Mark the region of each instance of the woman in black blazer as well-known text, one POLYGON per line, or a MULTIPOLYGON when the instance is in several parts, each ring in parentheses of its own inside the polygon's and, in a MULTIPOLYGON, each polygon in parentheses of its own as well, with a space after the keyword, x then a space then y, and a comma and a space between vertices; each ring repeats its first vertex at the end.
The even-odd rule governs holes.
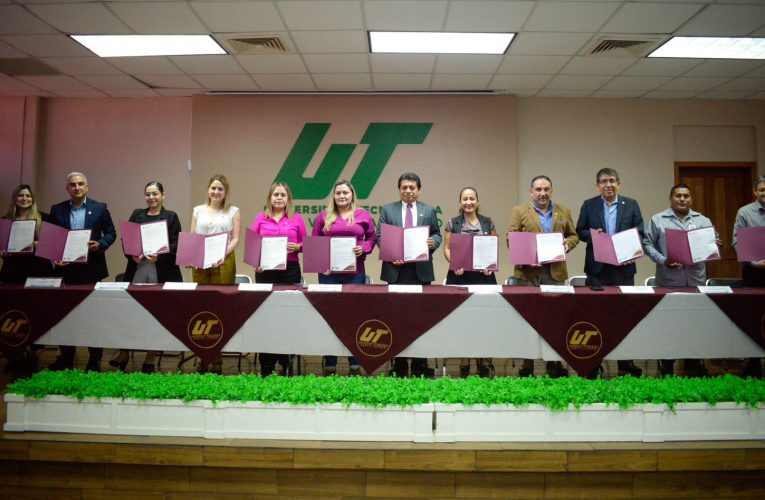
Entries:
MULTIPOLYGON (((165 209, 163 205, 165 197, 164 189, 161 183, 157 181, 151 181, 145 187, 144 193, 147 207, 134 210, 129 219, 130 222, 141 224, 166 220, 168 231, 169 253, 135 256, 126 255, 127 264, 123 280, 135 283, 154 283, 183 282, 179 266, 175 264, 178 237, 182 227, 176 213, 165 209)), ((110 365, 124 371, 129 357, 129 352, 121 349, 114 358, 109 361, 110 365)), ((154 371, 155 359, 155 352, 147 352, 142 368, 143 373, 150 373, 154 371)))

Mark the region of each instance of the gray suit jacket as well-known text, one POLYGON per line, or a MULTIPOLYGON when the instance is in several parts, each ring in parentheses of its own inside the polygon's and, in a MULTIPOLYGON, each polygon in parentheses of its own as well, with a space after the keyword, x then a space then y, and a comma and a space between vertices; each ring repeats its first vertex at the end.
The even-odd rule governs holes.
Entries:
MULTIPOLYGON (((414 223, 415 226, 430 226, 430 235, 435 241, 435 247, 430 252, 429 261, 404 264, 406 266, 415 266, 417 277, 422 284, 429 283, 435 280, 432 259, 433 252, 440 246, 442 239, 435 211, 433 207, 422 202, 416 201, 417 219, 414 223)), ((378 245, 382 246, 381 231, 381 225, 386 224, 403 227, 401 201, 384 205, 377 226, 376 233, 378 245)), ((396 266, 389 262, 383 261, 380 279, 388 283, 396 283, 398 279, 400 266, 396 266)))

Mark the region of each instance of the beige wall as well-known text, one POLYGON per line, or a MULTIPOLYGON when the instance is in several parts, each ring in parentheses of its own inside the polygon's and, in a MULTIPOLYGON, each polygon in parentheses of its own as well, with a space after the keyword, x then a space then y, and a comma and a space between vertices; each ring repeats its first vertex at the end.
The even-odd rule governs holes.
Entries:
MULTIPOLYGON (((40 186, 38 190, 41 209, 47 211, 52 204, 67 199, 65 176, 72 171, 81 171, 87 175, 90 189, 89 196, 107 204, 116 226, 120 220, 127 220, 134 208, 145 207, 143 188, 148 181, 157 180, 163 183, 166 193, 166 207, 179 213, 183 227, 188 228, 187 215, 190 195, 190 175, 188 171, 190 152, 191 99, 186 98, 137 100, 123 99, 50 99, 45 102, 43 116, 44 131, 41 135, 41 163, 39 169, 40 186)), ((119 239, 107 253, 107 261, 111 277, 125 270, 125 260, 119 239)))
MULTIPOLYGON (((553 177, 556 200, 570 207, 576 216, 583 199, 595 195, 594 172, 602 166, 612 166, 621 172, 624 194, 639 200, 646 219, 666 206, 667 192, 674 179, 674 161, 739 161, 743 158, 761 160, 765 153, 765 103, 758 101, 709 101, 544 99, 489 96, 387 96, 283 97, 242 96, 134 100, 128 99, 53 99, 40 101, 39 136, 30 151, 40 151, 35 170, 20 166, 20 135, 37 125, 36 112, 29 113, 30 100, 0 97, 1 167, 5 205, 11 188, 19 181, 30 182, 37 176, 40 205, 44 209, 66 197, 63 175, 74 169, 88 173, 93 198, 108 202, 115 221, 127 219, 132 209, 143 205, 142 187, 155 177, 163 182, 168 192, 167 207, 178 212, 184 228, 188 228, 191 206, 204 202, 204 185, 211 172, 225 172, 233 182, 233 203, 241 205, 246 225, 262 207, 267 188, 306 122, 332 122, 332 127, 316 156, 321 159, 330 143, 357 143, 369 122, 406 121, 435 123, 423 146, 399 146, 367 202, 384 204, 396 199, 396 179, 403 170, 416 170, 423 178, 422 200, 442 207, 444 219, 456 213, 458 188, 472 183, 479 191, 484 212, 493 217, 502 234, 511 205, 528 200, 527 181, 541 172, 553 177), (693 141, 705 144, 694 149, 693 141)), ((112 275, 124 270, 124 258, 118 245, 107 254, 112 275)), ((577 248, 570 256, 569 274, 582 273, 584 248, 577 248)), ((349 178, 366 149, 359 145, 343 175, 349 178)), ((653 266, 644 258, 639 265, 639 278, 653 274, 653 266)), ((438 280, 444 277, 446 266, 441 252, 436 255, 438 280)), ((503 251, 500 276, 504 278, 511 271, 503 251)), ((373 252, 369 274, 378 275, 377 254, 373 252)), ((248 265, 240 269, 252 273, 248 265)))
MULTIPOLYGON (((249 226, 257 213, 262 211, 268 190, 306 123, 332 123, 308 170, 317 168, 331 144, 357 144, 371 122, 434 123, 422 145, 401 145, 397 147, 368 198, 360 201, 364 205, 377 206, 398 200, 397 179, 405 171, 415 171, 422 179, 421 200, 442 209, 440 218, 443 223, 457 213, 459 189, 468 184, 479 190, 482 211, 496 218, 499 227, 515 201, 517 162, 515 98, 491 96, 469 97, 440 96, 306 97, 200 97, 194 99, 192 152, 193 162, 192 186, 194 204, 205 202, 207 182, 212 174, 225 173, 232 186, 231 203, 242 209, 243 225, 249 226)), ((351 179, 368 146, 358 145, 339 178, 351 179)), ((376 251, 367 260, 367 272, 377 282, 380 266, 376 251)), ((436 277, 445 277, 447 268, 441 249, 435 255, 436 277)), ((295 204, 311 206, 326 204, 327 197, 310 200, 295 200, 295 204)), ((251 267, 242 263, 243 246, 239 245, 238 269, 252 275, 251 267)), ((315 214, 306 217, 309 233, 315 214)), ((503 251, 501 267, 508 268, 507 257, 503 251)), ((308 282, 316 282, 316 276, 307 276, 308 282)))

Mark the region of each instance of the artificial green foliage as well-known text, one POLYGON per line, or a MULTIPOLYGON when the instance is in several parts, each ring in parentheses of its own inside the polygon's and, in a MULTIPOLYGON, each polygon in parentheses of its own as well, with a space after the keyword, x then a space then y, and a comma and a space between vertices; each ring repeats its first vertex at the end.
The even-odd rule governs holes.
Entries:
POLYGON ((336 403, 372 407, 405 407, 425 403, 505 405, 520 407, 537 404, 559 411, 594 403, 603 403, 625 409, 635 405, 648 403, 665 404, 673 408, 679 403, 700 402, 705 403, 734 402, 752 407, 765 403, 765 381, 728 376, 700 379, 690 379, 678 377, 658 378, 621 377, 609 380, 589 380, 577 377, 554 379, 543 377, 483 379, 479 378, 401 379, 393 377, 318 377, 311 375, 290 378, 274 376, 262 378, 258 375, 221 376, 210 374, 165 374, 83 373, 79 371, 50 372, 43 371, 28 379, 18 380, 7 387, 7 393, 39 399, 49 395, 61 395, 80 400, 87 398, 111 398, 145 400, 168 399, 249 402, 300 404, 307 405, 336 403))

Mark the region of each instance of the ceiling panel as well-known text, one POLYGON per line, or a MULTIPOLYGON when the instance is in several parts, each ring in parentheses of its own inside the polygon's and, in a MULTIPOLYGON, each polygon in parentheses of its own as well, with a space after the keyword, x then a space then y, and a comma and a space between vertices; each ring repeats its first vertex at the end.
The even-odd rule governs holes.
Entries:
POLYGON ((507 53, 515 55, 573 55, 579 52, 587 42, 592 39, 592 34, 588 33, 542 33, 522 32, 513 40, 507 53))
POLYGON ((314 1, 287 1, 277 2, 277 6, 289 30, 346 30, 363 29, 361 6, 358 1, 344 1, 316 0, 314 1))
POLYGON ((241 74, 245 72, 242 67, 233 56, 205 55, 199 55, 195 56, 175 56, 169 57, 170 61, 187 73, 205 75, 220 74, 224 75, 237 74, 241 74))
POLYGON ((208 34, 208 29, 199 20, 195 14, 186 3, 174 2, 118 2, 110 4, 110 9, 117 14, 122 21, 138 34, 208 34))
POLYGON ((705 6, 701 4, 644 3, 625 3, 608 22, 602 27, 601 31, 612 33, 671 33, 691 18, 705 6))
POLYGON ((573 57, 567 65, 561 70, 561 74, 582 75, 617 75, 636 62, 636 59, 630 59, 610 57, 573 57))
POLYGON ((461 75, 455 74, 437 74, 433 76, 432 89, 437 90, 483 90, 487 88, 492 76, 487 74, 465 74, 461 75))
POLYGON ((38 76, 23 76, 17 77, 22 81, 41 89, 55 92, 61 90, 81 90, 92 88, 80 81, 71 77, 63 75, 40 75, 38 76))
POLYGON ((27 34, 50 33, 56 33, 55 29, 51 27, 22 7, 15 5, 4 5, 0 7, 0 34, 27 34))
POLYGON ((609 76, 590 76, 568 75, 558 75, 553 78, 547 86, 546 88, 552 90, 583 90, 587 89, 594 90, 598 89, 612 78, 609 76))
POLYGON ((291 35, 299 52, 306 54, 315 53, 367 53, 369 50, 368 45, 367 32, 362 30, 352 30, 348 31, 293 31, 291 35))
POLYGON ((521 30, 535 3, 526 1, 520 2, 511 1, 507 2, 489 1, 455 1, 450 4, 444 28, 447 31, 490 32, 517 32, 521 30))
POLYGON ((379 73, 428 73, 432 72, 436 61, 436 55, 432 54, 371 54, 370 59, 372 70, 379 73))
POLYGON ((364 2, 364 17, 367 28, 371 30, 412 31, 441 31, 445 21, 448 2, 433 1, 385 0, 380 1, 372 0, 364 2))
POLYGON ((110 64, 103 59, 96 57, 79 57, 69 58, 65 57, 63 58, 40 58, 40 61, 64 73, 71 75, 109 75, 122 74, 122 71, 110 64))
POLYGON ((2 76, 9 88, 0 92, 33 95, 103 95, 116 97, 185 96, 213 92, 414 91, 480 91, 556 97, 631 98, 751 98, 765 94, 765 61, 741 60, 669 59, 582 54, 602 37, 667 37, 680 33, 733 36, 753 32, 765 37, 765 0, 250 0, 0 0, 0 57, 28 59, 51 66, 62 73, 61 89, 52 90, 56 80, 32 80, 47 89, 15 77, 2 76), (253 55, 99 58, 66 36, 67 32, 102 34, 148 33, 167 34, 211 34, 219 40, 242 34, 280 35, 288 52, 253 55), (368 54, 368 29, 491 32, 510 31, 518 33, 505 55, 368 54), (158 89, 118 88, 135 86, 133 78, 144 78, 158 89))
POLYGON ((358 73, 349 74, 336 73, 332 74, 313 74, 313 81, 321 88, 329 90, 367 90, 372 88, 371 75, 367 73, 364 74, 358 73))
POLYGON ((549 75, 498 75, 493 78, 489 85, 490 88, 497 89, 521 90, 536 89, 543 89, 552 77, 549 75))
POLYGON ((63 32, 71 34, 130 34, 130 29, 102 3, 81 3, 79 4, 53 4, 31 5, 27 8, 41 19, 63 32))
POLYGON ((211 75, 194 75, 194 79, 205 88, 215 90, 223 91, 227 90, 240 91, 249 91, 258 90, 258 87, 249 75, 233 75, 229 74, 221 75, 211 75))
POLYGON ((718 86, 727 81, 727 78, 699 77, 692 78, 690 77, 677 77, 661 87, 660 90, 683 90, 704 91, 718 86))
POLYGON ((121 57, 117 58, 106 58, 104 59, 125 72, 133 75, 140 74, 171 75, 182 74, 182 71, 166 57, 121 57))
POLYGON ((300 56, 296 55, 258 55, 256 56, 237 56, 237 59, 247 72, 254 73, 303 73, 307 71, 300 56))
POLYGON ((568 32, 591 32, 598 31, 619 6, 619 3, 577 2, 539 2, 524 26, 524 30, 533 31, 568 32))
POLYGON ((203 23, 213 32, 227 32, 231 33, 244 32, 279 31, 286 29, 281 17, 273 2, 261 2, 245 1, 243 2, 191 2, 191 7, 197 14, 203 23))
POLYGON ((430 88, 431 78, 431 74, 413 74, 409 73, 405 74, 386 73, 382 74, 377 73, 372 75, 374 87, 376 89, 385 90, 414 91, 427 90, 430 88))
POLYGON ((713 36, 742 36, 760 28, 765 24, 765 6, 747 5, 710 5, 676 32, 680 35, 713 36))
POLYGON ((435 72, 438 73, 495 73, 504 57, 500 55, 468 55, 442 54, 437 57, 435 72))
POLYGON ((303 59, 309 71, 313 73, 366 73, 370 71, 368 58, 367 54, 305 54, 303 59))
POLYGON ((310 76, 305 74, 264 74, 252 75, 252 77, 261 89, 269 91, 277 91, 281 90, 288 91, 308 91, 315 90, 316 86, 310 76))

